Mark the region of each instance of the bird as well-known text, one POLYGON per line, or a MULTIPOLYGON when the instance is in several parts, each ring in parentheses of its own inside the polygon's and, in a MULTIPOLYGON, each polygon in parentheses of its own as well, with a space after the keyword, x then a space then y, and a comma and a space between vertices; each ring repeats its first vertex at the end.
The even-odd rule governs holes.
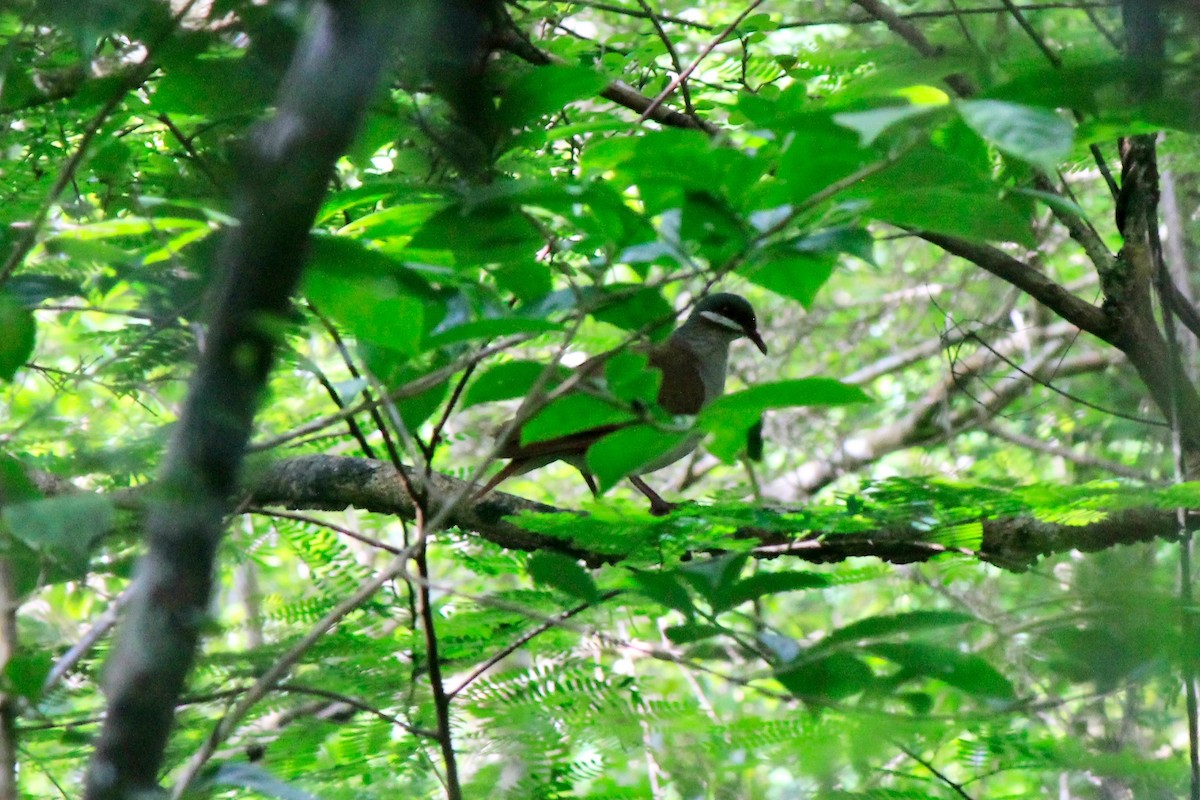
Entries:
MULTIPOLYGON (((724 392, 730 346, 736 340, 747 337, 765 356, 769 350, 760 333, 754 309, 747 300, 736 294, 722 292, 704 296, 696 304, 686 321, 675 330, 665 342, 648 349, 648 366, 661 371, 662 377, 657 396, 657 404, 671 415, 695 415, 724 392)), ((630 423, 615 423, 547 440, 521 444, 520 426, 508 426, 508 435, 498 444, 497 457, 509 459, 508 463, 474 495, 473 500, 480 500, 504 480, 561 460, 577 467, 595 496, 598 488, 585 460, 587 449, 598 440, 630 423)), ((641 475, 661 469, 683 458, 696 448, 699 435, 691 437, 639 470, 641 475)), ((638 475, 628 475, 629 480, 650 502, 650 514, 660 516, 668 513, 675 507, 659 495, 638 475)))

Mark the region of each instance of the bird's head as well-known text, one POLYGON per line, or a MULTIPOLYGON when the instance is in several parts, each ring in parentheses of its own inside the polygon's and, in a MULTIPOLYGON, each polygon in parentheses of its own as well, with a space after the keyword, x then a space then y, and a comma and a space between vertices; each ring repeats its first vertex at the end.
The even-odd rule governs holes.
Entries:
POLYGON ((768 353, 768 349, 759 332, 755 313, 749 302, 739 295, 728 293, 716 293, 703 297, 698 301, 688 323, 711 327, 726 333, 731 339, 744 336, 751 340, 764 355, 768 353))

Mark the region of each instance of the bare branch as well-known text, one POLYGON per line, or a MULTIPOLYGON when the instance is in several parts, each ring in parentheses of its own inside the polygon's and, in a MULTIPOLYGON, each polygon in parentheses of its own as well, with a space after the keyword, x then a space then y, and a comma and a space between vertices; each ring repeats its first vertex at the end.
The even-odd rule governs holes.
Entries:
POLYGON ((1114 344, 1115 325, 1105 311, 1073 295, 1069 291, 1029 265, 994 247, 939 234, 921 232, 921 237, 955 255, 962 257, 1024 291, 1064 319, 1083 330, 1109 343, 1114 344))
POLYGON ((336 160, 353 137, 389 53, 396 12, 387 0, 361 0, 317 5, 314 23, 298 46, 278 99, 276 117, 261 127, 248 148, 247 180, 236 203, 241 224, 230 229, 221 254, 221 279, 205 349, 190 388, 145 525, 148 549, 140 562, 128 614, 107 667, 109 709, 87 772, 87 800, 117 800, 157 791, 158 773, 177 701, 192 662, 209 604, 214 562, 228 504, 238 482, 242 456, 273 357, 277 334, 267 322, 286 317, 290 296, 300 277, 309 232, 336 160))
MULTIPOLYGON (((412 519, 413 507, 391 465, 364 459, 320 455, 299 457, 278 462, 259 476, 252 497, 257 504, 311 509, 353 507, 412 519)), ((1112 514, 1103 521, 1081 526, 1053 524, 1021 516, 982 520, 984 539, 975 556, 1004 568, 1019 571, 1029 568, 1041 556, 1077 550, 1093 552, 1119 545, 1172 537, 1177 533, 1174 512, 1142 509, 1112 514)), ((787 555, 825 564, 853 557, 873 557, 896 563, 920 562, 951 551, 944 546, 927 541, 928 533, 904 525, 849 534, 799 528, 789 535, 746 527, 738 535, 761 540, 760 557, 787 555)), ((593 566, 622 560, 619 554, 585 551, 560 539, 528 531, 506 518, 525 512, 545 513, 563 510, 496 491, 481 502, 459 505, 448 511, 446 523, 465 531, 474 531, 487 540, 507 548, 528 551, 545 549, 572 554, 593 566)), ((459 492, 464 482, 435 472, 428 483, 433 498, 448 497, 459 492)), ((796 509, 778 508, 780 514, 793 514, 796 509)))

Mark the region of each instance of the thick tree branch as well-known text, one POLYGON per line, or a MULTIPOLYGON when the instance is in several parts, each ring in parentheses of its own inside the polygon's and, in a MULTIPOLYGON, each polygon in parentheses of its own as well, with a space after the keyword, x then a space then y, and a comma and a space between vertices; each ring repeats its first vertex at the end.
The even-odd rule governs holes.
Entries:
POLYGON ((243 451, 272 360, 279 323, 287 315, 290 296, 299 279, 309 231, 336 159, 351 141, 390 49, 395 12, 388 0, 348 0, 316 6, 314 24, 299 45, 277 101, 277 115, 256 132, 247 150, 245 176, 236 205, 240 224, 230 229, 220 257, 221 278, 205 350, 195 375, 146 522, 147 552, 139 564, 129 613, 107 667, 108 712, 88 770, 86 796, 90 800, 120 800, 153 794, 175 707, 192 661, 209 604, 215 555, 229 501, 237 485, 243 451))
MULTIPOLYGON (((348 505, 367 511, 410 518, 415 510, 392 466, 381 462, 347 457, 317 455, 296 457, 274 463, 257 475, 252 493, 254 503, 301 509, 343 509, 348 505)), ((1081 526, 1062 525, 1019 516, 982 520, 983 542, 974 555, 1003 568, 1020 571, 1032 566, 1040 557, 1072 551, 1100 551, 1116 546, 1176 536, 1175 512, 1152 509, 1137 509, 1114 513, 1104 520, 1081 526)), ((789 534, 746 527, 738 535, 757 538, 763 543, 755 552, 763 558, 787 555, 818 563, 838 562, 853 557, 873 557, 896 563, 924 561, 955 550, 928 540, 928 533, 904 525, 847 534, 800 528, 789 534)), ((621 556, 587 551, 551 537, 527 531, 504 518, 527 512, 553 512, 561 510, 497 491, 476 504, 463 503, 449 512, 447 523, 507 548, 527 551, 550 549, 570 553, 594 565, 619 561, 621 556)), ((463 487, 463 482, 434 472, 429 482, 431 498, 455 496, 463 487)), ((796 509, 779 509, 780 513, 792 513, 796 509)))
MULTIPOLYGON (((654 101, 623 81, 617 80, 612 82, 600 92, 603 97, 663 125, 671 127, 700 130, 712 136, 720 132, 718 127, 701 119, 677 111, 654 101)), ((514 27, 510 25, 496 32, 497 46, 536 66, 543 66, 562 62, 553 55, 538 48, 527 39, 514 27)))
POLYGON ((994 247, 939 234, 921 232, 921 237, 953 254, 964 258, 1014 286, 1024 291, 1061 317, 1081 329, 1109 343, 1114 343, 1115 325, 1105 310, 1082 300, 1031 266, 994 247))

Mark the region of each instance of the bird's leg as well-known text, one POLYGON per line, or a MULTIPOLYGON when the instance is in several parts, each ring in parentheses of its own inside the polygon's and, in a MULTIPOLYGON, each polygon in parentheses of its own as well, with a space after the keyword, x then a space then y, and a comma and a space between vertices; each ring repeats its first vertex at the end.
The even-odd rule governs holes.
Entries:
POLYGON ((528 466, 517 458, 507 464, 482 487, 469 498, 468 502, 473 503, 477 502, 487 495, 498 485, 508 478, 521 473, 528 466))
POLYGON ((668 514, 677 506, 665 500, 638 476, 634 475, 630 475, 629 480, 638 490, 651 501, 650 513, 655 516, 663 516, 668 514))
POLYGON ((586 482, 594 497, 599 497, 599 489, 594 477, 591 473, 580 471, 580 473, 586 482))

